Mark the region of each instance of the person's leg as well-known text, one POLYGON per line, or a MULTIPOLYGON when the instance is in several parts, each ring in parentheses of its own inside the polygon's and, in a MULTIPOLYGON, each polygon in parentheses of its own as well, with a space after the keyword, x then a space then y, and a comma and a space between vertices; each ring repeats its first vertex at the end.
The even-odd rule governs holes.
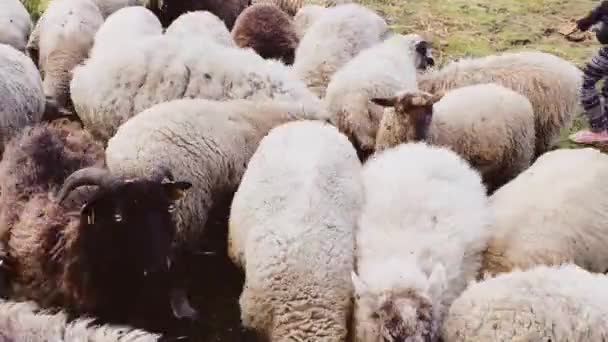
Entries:
MULTIPOLYGON (((585 143, 608 142, 608 111, 603 110, 600 95, 596 87, 597 83, 603 78, 608 76, 608 47, 602 47, 599 51, 586 66, 583 72, 583 82, 580 91, 580 95, 581 103, 589 122, 590 129, 580 131, 570 137, 571 140, 578 143, 585 143)), ((608 86, 604 86, 601 93, 605 98, 608 94, 608 86)))

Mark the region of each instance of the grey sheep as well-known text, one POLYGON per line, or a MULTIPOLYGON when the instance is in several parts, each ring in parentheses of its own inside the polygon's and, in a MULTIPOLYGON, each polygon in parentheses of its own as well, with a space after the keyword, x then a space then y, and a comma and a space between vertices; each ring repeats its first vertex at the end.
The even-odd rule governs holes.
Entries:
POLYGON ((4 0, 0 2, 0 44, 7 44, 20 51, 25 52, 28 38, 32 30, 33 25, 29 14, 20 0, 4 0))
POLYGON ((46 108, 42 84, 38 70, 31 60, 23 53, 8 45, 0 44, 0 153, 2 152, 6 143, 16 134, 26 126, 39 122, 41 120, 46 108))

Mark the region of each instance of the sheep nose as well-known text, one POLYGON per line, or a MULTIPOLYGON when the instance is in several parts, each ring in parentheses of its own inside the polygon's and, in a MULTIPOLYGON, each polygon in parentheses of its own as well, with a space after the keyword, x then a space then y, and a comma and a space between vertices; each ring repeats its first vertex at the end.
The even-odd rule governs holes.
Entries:
POLYGON ((435 64, 435 62, 433 58, 431 57, 427 57, 426 62, 427 66, 429 67, 433 67, 435 64))

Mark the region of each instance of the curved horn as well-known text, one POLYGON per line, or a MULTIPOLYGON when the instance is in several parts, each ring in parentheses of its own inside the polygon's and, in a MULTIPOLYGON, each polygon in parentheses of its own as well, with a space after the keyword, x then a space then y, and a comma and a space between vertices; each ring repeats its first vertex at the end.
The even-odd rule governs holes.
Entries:
POLYGON ((76 188, 87 185, 91 185, 104 186, 111 182, 114 178, 108 170, 96 167, 88 167, 76 171, 67 178, 58 194, 58 202, 60 203, 76 188))

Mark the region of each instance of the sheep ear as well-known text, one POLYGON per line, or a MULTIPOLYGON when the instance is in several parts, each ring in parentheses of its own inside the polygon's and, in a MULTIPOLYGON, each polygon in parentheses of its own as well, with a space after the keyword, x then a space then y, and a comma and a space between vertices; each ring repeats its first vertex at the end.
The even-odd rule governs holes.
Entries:
POLYGON ((354 288, 355 293, 357 297, 357 298, 362 294, 368 292, 368 287, 359 277, 353 270, 351 273, 351 278, 354 288))
POLYGON ((445 268, 442 263, 437 263, 434 267, 429 278, 427 292, 431 298, 438 298, 446 290, 447 286, 447 277, 445 268))
POLYGON ((375 104, 384 107, 394 107, 397 102, 397 96, 392 96, 394 97, 382 98, 372 98, 371 101, 375 104))
POLYGON ((182 199, 185 195, 187 190, 192 187, 192 183, 185 181, 172 181, 168 182, 164 182, 162 185, 167 195, 171 201, 176 201, 182 199))

